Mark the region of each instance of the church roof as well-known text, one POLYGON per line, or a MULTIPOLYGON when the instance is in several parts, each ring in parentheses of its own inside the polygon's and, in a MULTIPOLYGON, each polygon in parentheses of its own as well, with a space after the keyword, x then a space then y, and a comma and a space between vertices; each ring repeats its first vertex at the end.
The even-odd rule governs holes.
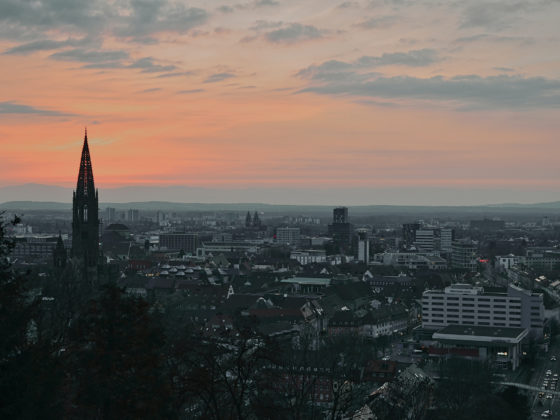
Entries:
POLYGON ((130 230, 129 227, 123 224, 117 223, 116 223, 108 225, 105 230, 108 231, 128 231, 130 230))

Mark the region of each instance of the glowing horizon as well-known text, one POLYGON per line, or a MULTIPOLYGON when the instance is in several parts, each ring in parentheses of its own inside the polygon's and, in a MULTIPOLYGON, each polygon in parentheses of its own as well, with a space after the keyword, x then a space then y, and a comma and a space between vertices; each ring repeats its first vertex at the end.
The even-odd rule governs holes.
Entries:
POLYGON ((543 190, 560 195, 560 180, 556 156, 560 153, 560 56, 556 26, 560 16, 560 3, 544 0, 525 2, 470 2, 354 1, 249 0, 236 3, 220 1, 159 2, 96 0, 24 3, 10 0, 0 6, 0 76, 4 84, 0 93, 0 186, 36 183, 70 187, 75 184, 84 130, 87 125, 96 187, 185 185, 214 188, 328 189, 385 188, 518 190, 520 201, 527 200, 531 191, 543 190))

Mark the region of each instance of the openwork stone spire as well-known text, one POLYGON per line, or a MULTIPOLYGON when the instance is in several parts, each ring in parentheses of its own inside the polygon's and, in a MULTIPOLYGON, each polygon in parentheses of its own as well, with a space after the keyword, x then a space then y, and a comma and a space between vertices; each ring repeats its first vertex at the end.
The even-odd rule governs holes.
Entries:
POLYGON ((95 189, 93 173, 86 130, 84 138, 76 190, 73 195, 72 247, 72 256, 83 259, 87 267, 95 267, 99 260, 99 230, 98 207, 98 193, 95 189))
POLYGON ((78 178, 76 191, 76 195, 81 197, 88 196, 88 194, 94 194, 95 190, 93 172, 90 155, 88 143, 87 132, 87 128, 86 128, 83 145, 78 178))

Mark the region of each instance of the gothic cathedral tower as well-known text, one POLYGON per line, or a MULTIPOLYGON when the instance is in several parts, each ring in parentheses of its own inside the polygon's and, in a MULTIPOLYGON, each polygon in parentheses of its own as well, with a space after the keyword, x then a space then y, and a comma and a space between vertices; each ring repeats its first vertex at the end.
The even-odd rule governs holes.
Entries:
POLYGON ((86 267, 93 267, 97 266, 99 258, 99 230, 98 207, 98 192, 95 188, 86 130, 84 138, 76 190, 73 194, 72 244, 72 257, 82 258, 86 267))

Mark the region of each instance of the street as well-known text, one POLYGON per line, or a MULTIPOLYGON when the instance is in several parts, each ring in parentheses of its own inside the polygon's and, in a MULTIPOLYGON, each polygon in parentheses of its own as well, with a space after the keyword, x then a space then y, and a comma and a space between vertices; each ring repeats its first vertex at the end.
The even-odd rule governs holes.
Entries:
MULTIPOLYGON (((554 380, 554 375, 560 375, 560 344, 556 343, 550 347, 549 352, 537 359, 537 365, 530 381, 530 385, 544 389, 544 384, 548 383, 547 390, 543 390, 544 394, 540 399, 538 392, 529 392, 532 418, 536 420, 543 418, 542 413, 546 410, 551 410, 552 414, 551 419, 560 419, 560 397, 546 392, 552 388, 554 383, 558 383, 558 380, 554 380), (554 355, 557 360, 550 360, 554 355), (548 375, 546 371, 550 371, 548 375), (546 398, 550 396, 553 398, 546 398)), ((560 391, 560 385, 555 385, 555 390, 560 391)))

